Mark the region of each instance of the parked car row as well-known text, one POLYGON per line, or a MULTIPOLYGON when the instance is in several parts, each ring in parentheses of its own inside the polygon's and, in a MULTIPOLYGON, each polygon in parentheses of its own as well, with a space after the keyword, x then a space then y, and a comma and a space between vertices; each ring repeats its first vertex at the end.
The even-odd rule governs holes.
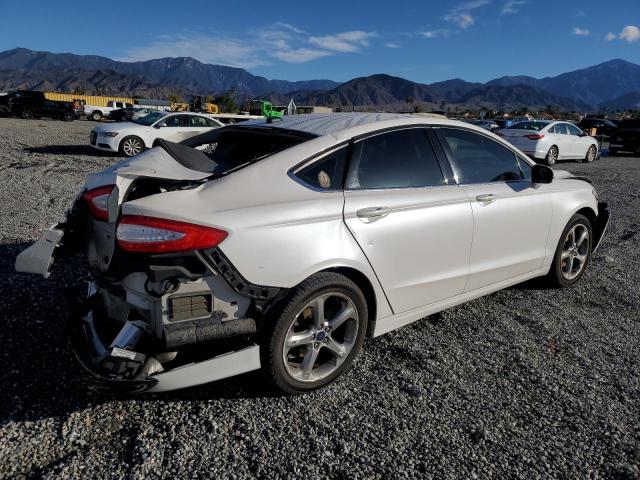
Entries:
POLYGON ((76 120, 77 116, 71 103, 49 100, 45 98, 44 93, 35 91, 17 91, 0 96, 0 114, 17 116, 26 119, 30 119, 42 117, 47 117, 59 119, 66 121, 71 121, 76 120))

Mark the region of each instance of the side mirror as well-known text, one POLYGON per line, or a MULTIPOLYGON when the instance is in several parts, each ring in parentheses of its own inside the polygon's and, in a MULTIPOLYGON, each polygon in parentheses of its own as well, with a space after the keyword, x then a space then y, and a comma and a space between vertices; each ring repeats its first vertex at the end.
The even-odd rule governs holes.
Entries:
POLYGON ((532 171, 532 183, 539 184, 546 184, 551 183, 554 177, 554 173, 552 169, 547 166, 537 164, 533 166, 532 171))

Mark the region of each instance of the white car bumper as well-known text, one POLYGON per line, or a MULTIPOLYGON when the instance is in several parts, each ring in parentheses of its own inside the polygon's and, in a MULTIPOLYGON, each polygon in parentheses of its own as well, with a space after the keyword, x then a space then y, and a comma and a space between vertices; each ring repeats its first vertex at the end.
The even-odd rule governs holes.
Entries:
POLYGON ((89 138, 89 142, 92 147, 96 149, 104 151, 117 152, 119 148, 120 135, 114 137, 110 136, 105 136, 103 132, 92 131, 89 138))

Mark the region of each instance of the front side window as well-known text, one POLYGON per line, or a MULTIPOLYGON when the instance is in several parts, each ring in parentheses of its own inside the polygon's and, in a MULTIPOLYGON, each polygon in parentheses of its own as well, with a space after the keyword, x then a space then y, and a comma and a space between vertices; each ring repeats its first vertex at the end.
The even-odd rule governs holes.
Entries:
POLYGON ((307 166, 295 174, 296 176, 306 183, 316 188, 324 190, 337 190, 342 188, 343 173, 347 155, 348 147, 342 147, 331 153, 322 159, 307 166))
POLYGON ((566 126, 568 129, 570 135, 578 136, 582 135, 582 131, 579 128, 572 124, 566 124, 566 126))
POLYGON ((370 189, 422 187, 444 185, 445 181, 434 151, 423 128, 414 128, 394 131, 367 138, 354 145, 354 153, 347 176, 345 188, 350 189, 370 189))
POLYGON ((439 129, 447 155, 451 158, 459 184, 469 184, 513 181, 522 180, 522 175, 515 154, 505 147, 483 135, 469 131, 460 129, 443 128, 439 129))

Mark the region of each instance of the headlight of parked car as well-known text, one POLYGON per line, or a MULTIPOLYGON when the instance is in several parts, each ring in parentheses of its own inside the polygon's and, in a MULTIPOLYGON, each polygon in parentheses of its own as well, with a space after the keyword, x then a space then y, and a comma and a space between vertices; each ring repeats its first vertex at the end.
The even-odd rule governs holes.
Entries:
POLYGON ((116 132, 102 132, 101 135, 105 137, 115 137, 120 133, 116 132))

